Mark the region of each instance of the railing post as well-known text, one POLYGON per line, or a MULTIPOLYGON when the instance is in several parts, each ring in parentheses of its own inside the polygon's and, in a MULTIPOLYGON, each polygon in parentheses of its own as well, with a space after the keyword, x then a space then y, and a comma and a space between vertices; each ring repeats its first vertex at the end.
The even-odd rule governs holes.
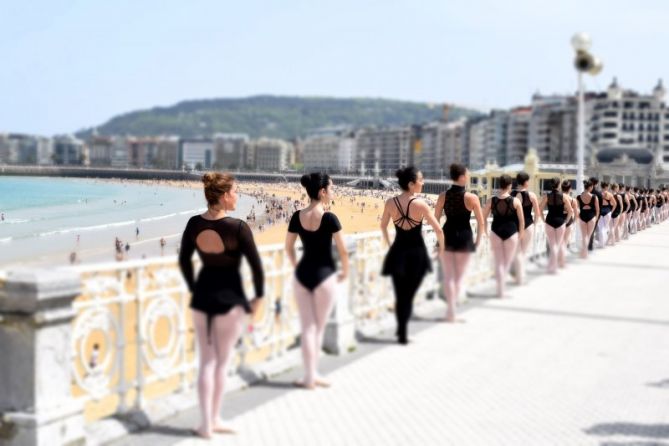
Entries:
POLYGON ((355 349, 356 345, 355 330, 355 322, 354 317, 350 310, 350 297, 354 291, 354 284, 356 275, 354 258, 356 247, 355 241, 351 239, 346 242, 349 259, 350 268, 348 277, 345 282, 340 284, 340 289, 335 301, 333 310, 325 328, 323 347, 328 353, 339 355, 344 354, 355 349))
POLYGON ((3 292, 0 295, 0 424, 0 446, 79 445, 85 444, 83 405, 74 400, 72 394, 71 342, 72 324, 75 314, 72 303, 81 291, 81 282, 78 273, 64 269, 38 270, 40 269, 9 271, 3 292))

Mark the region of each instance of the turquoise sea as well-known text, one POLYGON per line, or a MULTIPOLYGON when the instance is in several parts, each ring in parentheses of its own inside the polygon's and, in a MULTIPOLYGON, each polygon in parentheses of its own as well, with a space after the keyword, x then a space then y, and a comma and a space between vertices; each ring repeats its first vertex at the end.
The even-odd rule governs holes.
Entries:
MULTIPOLYGON (((30 263, 66 264, 70 252, 77 251, 79 261, 98 259, 112 260, 114 249, 114 238, 118 237, 136 247, 132 254, 139 256, 155 255, 159 238, 168 236, 173 240, 182 229, 189 217, 206 209, 206 203, 201 190, 161 185, 156 182, 138 182, 46 177, 22 177, 0 176, 0 259, 0 267, 17 264, 30 263)), ((231 215, 244 218, 254 201, 249 197, 241 196, 237 211, 231 215)))

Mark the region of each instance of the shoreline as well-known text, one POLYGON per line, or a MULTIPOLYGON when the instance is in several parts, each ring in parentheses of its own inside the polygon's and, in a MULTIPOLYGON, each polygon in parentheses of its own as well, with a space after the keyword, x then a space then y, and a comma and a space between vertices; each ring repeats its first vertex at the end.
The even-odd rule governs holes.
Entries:
MULTIPOLYGON (((298 182, 252 182, 238 179, 241 194, 250 198, 250 210, 247 215, 235 215, 235 217, 246 220, 253 230, 255 242, 259 246, 284 243, 288 223, 294 211, 306 207, 309 203, 305 190, 298 182), (252 213, 256 219, 251 218, 252 213)), ((343 227, 345 235, 378 230, 385 200, 389 197, 396 195, 398 191, 387 191, 364 189, 355 189, 344 186, 335 186, 335 199, 329 210, 337 215, 343 227)), ((115 231, 115 235, 131 245, 130 251, 121 250, 126 260, 173 255, 177 253, 180 241, 182 226, 177 231, 173 223, 170 228, 162 226, 159 218, 155 221, 143 225, 140 238, 135 236, 135 225, 131 225, 115 231), (162 238, 166 243, 161 247, 162 238)), ((91 247, 77 245, 74 249, 60 250, 30 262, 5 263, 0 269, 27 266, 65 266, 69 264, 88 264, 115 260, 114 235, 107 231, 106 237, 110 237, 108 244, 91 247), (73 251, 75 255, 75 263, 67 262, 73 251)), ((165 187, 203 191, 199 175, 197 179, 180 180, 172 179, 157 179, 143 180, 123 178, 89 178, 96 181, 133 185, 144 185, 148 187, 165 187)), ((419 195, 433 205, 437 195, 424 193, 419 195)), ((202 208, 206 206, 203 192, 200 192, 202 208)), ((164 222, 167 227, 170 222, 164 222)))

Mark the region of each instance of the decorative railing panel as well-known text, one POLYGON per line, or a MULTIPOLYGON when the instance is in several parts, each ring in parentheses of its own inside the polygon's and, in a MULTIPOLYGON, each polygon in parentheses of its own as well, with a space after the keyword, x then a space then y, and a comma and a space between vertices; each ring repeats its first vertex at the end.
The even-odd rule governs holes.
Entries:
MULTIPOLYGON (((83 291, 74 304, 76 315, 72 330, 71 357, 73 374, 72 395, 85 403, 88 421, 133 408, 141 408, 148 399, 190 388, 195 378, 197 352, 189 306, 190 296, 184 284, 175 257, 75 267, 82 279, 83 291)), ((266 281, 264 302, 254 320, 250 320, 238 349, 232 372, 283 356, 296 342, 299 332, 299 320, 293 293, 294 272, 282 245, 271 245, 260 248, 266 281)), ((380 231, 348 235, 347 242, 351 252, 351 270, 348 287, 350 311, 359 330, 363 330, 390 316, 395 301, 390 278, 381 276, 382 263, 387 250, 380 231)), ((416 297, 417 304, 426 299, 438 296, 441 286, 441 267, 436 255, 436 237, 431 228, 425 228, 424 235, 433 263, 433 272, 425 277, 416 297)), ((484 238, 470 262, 468 284, 477 283, 492 277, 492 260, 488 240, 484 238)), ((536 223, 531 257, 539 257, 547 252, 543 224, 536 223)), ((245 262, 242 269, 244 285, 249 296, 253 296, 252 279, 248 266, 245 262)))

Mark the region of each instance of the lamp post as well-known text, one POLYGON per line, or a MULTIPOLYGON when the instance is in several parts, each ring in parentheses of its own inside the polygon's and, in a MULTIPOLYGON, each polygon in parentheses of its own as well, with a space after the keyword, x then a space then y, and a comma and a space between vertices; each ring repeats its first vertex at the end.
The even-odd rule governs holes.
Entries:
POLYGON ((577 117, 577 173, 576 183, 578 193, 583 192, 585 145, 585 115, 584 92, 583 73, 588 73, 594 76, 601 72, 603 66, 602 61, 592 55, 589 51, 592 42, 589 36, 585 33, 577 33, 571 38, 571 43, 576 53, 574 64, 578 74, 578 94, 577 117))

